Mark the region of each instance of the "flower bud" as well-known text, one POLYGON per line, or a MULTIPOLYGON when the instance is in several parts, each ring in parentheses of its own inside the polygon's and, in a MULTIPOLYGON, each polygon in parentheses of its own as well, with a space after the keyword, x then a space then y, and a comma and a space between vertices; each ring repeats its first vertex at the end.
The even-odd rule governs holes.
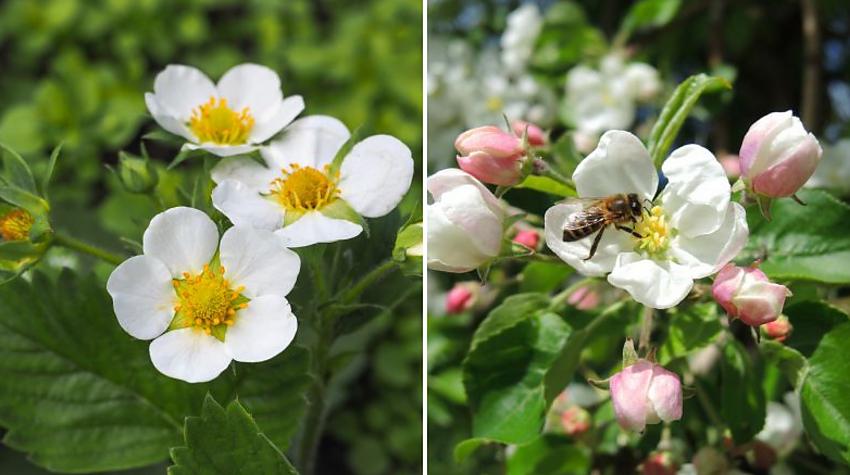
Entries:
POLYGON ((792 115, 791 111, 770 113, 754 123, 745 136, 739 153, 741 160, 741 174, 750 189, 757 194, 772 198, 792 196, 812 176, 820 160, 823 151, 815 136, 807 132, 799 118, 792 115))
POLYGON ((650 454, 647 458, 641 465, 641 473, 644 475, 674 475, 677 473, 678 467, 671 453, 666 451, 658 451, 650 454))
POLYGON ((600 294, 591 286, 585 286, 577 289, 568 297, 568 303, 580 310, 591 310, 599 305, 600 301, 600 294))
POLYGON ((730 316, 739 318, 748 325, 757 326, 776 320, 781 313, 785 299, 790 293, 784 285, 772 283, 762 271, 755 267, 742 268, 728 263, 717 275, 712 286, 712 292, 715 299, 726 311, 730 316))
POLYGON ((476 282, 469 281, 456 283, 454 287, 447 293, 445 304, 446 313, 451 314, 455 314, 462 313, 470 309, 475 304, 478 295, 481 289, 481 285, 476 282))
POLYGON ((680 381, 677 375, 652 362, 641 359, 616 374, 610 378, 610 390, 615 413, 619 424, 624 429, 642 432, 647 424, 655 424, 661 421, 670 422, 681 418, 683 401, 680 381))
POLYGON ((459 273, 474 270, 499 255, 502 243, 504 212, 499 201, 488 189, 472 176, 458 169, 445 169, 428 178, 427 187, 435 202, 427 206, 426 211, 428 223, 427 229, 428 267, 434 270, 459 273))
POLYGON ((506 186, 513 185, 519 182, 522 176, 522 161, 524 154, 521 140, 511 133, 506 132, 494 126, 486 126, 469 130, 460 135, 455 142, 455 147, 460 154, 457 158, 460 168, 484 183, 506 186))
POLYGON ((27 211, 21 208, 13 208, 0 216, 0 237, 4 241, 17 241, 30 239, 30 231, 35 221, 33 216, 27 211))
POLYGON ((719 161, 725 172, 727 176, 730 180, 734 180, 740 177, 741 172, 740 165, 740 159, 737 155, 731 154, 724 154, 719 157, 719 161))
POLYGON ((514 236, 513 241, 533 250, 537 250, 540 240, 540 235, 538 231, 531 229, 521 230, 514 236))
POLYGON ((152 191, 158 183, 158 172, 148 158, 136 157, 124 152, 120 152, 117 175, 122 185, 128 192, 135 193, 148 193, 152 191))
POLYGON ((588 411, 576 405, 574 405, 569 407, 561 413, 560 420, 564 433, 570 436, 578 436, 588 431, 591 425, 591 416, 588 411))
POLYGON ((785 341, 792 331, 793 327, 787 317, 782 315, 773 321, 762 325, 761 328, 768 337, 774 340, 781 342, 785 341))
POLYGON ((547 141, 547 137, 540 127, 532 123, 516 120, 511 123, 512 129, 515 135, 521 139, 527 130, 527 134, 528 144, 534 147, 540 147, 546 145, 547 141))

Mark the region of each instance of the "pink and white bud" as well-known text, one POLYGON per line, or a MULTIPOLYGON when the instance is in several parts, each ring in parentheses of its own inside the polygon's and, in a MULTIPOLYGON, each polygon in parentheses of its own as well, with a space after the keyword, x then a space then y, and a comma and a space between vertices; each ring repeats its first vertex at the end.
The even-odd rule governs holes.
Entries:
POLYGON ((446 295, 445 307, 448 314, 457 314, 462 313, 472 308, 476 301, 481 289, 481 285, 476 282, 469 281, 456 283, 452 289, 446 295))
POLYGON ((678 472, 678 467, 671 453, 666 451, 658 451, 650 454, 647 458, 641 465, 641 474, 646 475, 674 475, 678 472))
POLYGON ((623 429, 642 432, 647 424, 654 424, 662 421, 669 422, 681 419, 683 401, 680 380, 677 375, 652 362, 641 359, 611 377, 609 383, 614 410, 619 424, 623 429))
POLYGON ((577 289, 568 297, 568 303, 576 308, 580 310, 591 310, 597 307, 600 302, 600 296, 598 291, 591 286, 585 286, 577 289))
POLYGON ((726 311, 730 316, 739 318, 746 324, 755 327, 776 320, 781 313, 786 297, 791 294, 785 286, 770 282, 768 278, 762 271, 755 267, 742 268, 728 263, 718 273, 712 286, 712 293, 715 299, 726 311))
POLYGON ((728 178, 731 180, 737 179, 741 174, 741 170, 740 159, 738 155, 730 154, 724 154, 719 157, 719 161, 728 178))
POLYGON ((527 136, 529 145, 536 147, 540 147, 546 145, 547 141, 548 141, 545 133, 539 126, 528 122, 518 120, 511 123, 512 130, 517 137, 521 138, 527 129, 527 136))
POLYGON ((522 161, 525 156, 521 140, 511 133, 506 132, 495 126, 486 126, 469 130, 461 134, 455 141, 455 147, 460 154, 456 159, 461 169, 483 182, 503 186, 509 186, 518 183, 522 177, 522 161))
POLYGON ((792 115, 791 111, 770 113, 754 123, 745 136, 739 153, 742 176, 752 191, 763 196, 774 198, 791 196, 809 180, 819 163, 822 153, 822 149, 816 137, 805 129, 800 119, 792 115))
POLYGON ((537 230, 531 229, 521 230, 514 236, 513 241, 526 247, 532 249, 537 250, 540 240, 540 234, 537 230))
POLYGON ((766 335, 771 339, 781 342, 785 341, 792 331, 793 328, 787 316, 782 315, 773 321, 762 325, 761 328, 766 335))
POLYGON ((589 431, 591 424, 591 416, 588 411, 576 405, 574 405, 569 407, 561 413, 560 420, 564 433, 570 436, 577 436, 589 431))

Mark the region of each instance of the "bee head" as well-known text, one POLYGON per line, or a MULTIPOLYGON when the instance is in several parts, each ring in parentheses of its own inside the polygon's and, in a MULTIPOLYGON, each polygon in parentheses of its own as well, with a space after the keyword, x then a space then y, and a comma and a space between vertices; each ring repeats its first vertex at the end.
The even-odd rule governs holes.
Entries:
POLYGON ((640 217, 642 214, 642 208, 640 200, 637 194, 633 193, 629 193, 627 196, 629 209, 631 214, 635 217, 640 217))

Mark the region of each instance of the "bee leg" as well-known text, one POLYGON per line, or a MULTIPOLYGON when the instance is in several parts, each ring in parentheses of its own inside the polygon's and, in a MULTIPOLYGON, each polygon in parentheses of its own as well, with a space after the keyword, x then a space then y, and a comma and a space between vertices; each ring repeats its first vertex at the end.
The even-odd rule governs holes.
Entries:
POLYGON ((637 232, 632 228, 629 228, 625 226, 617 225, 616 224, 616 229, 630 233, 632 235, 637 238, 643 238, 644 236, 637 232))
POLYGON ((589 256, 583 259, 585 261, 591 259, 595 254, 598 246, 601 240, 605 228, 603 226, 597 234, 594 239, 591 247, 589 256))

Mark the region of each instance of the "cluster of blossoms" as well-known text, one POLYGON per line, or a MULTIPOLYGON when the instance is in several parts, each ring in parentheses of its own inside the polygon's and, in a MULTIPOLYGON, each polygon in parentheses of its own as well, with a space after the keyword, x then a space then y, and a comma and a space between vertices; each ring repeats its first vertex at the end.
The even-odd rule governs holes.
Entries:
POLYGON ((119 323, 133 337, 151 341, 150 354, 154 367, 168 376, 190 382, 210 381, 226 369, 231 361, 260 362, 276 356, 293 341, 298 324, 286 297, 296 283, 301 259, 290 248, 353 238, 363 232, 362 219, 384 216, 395 208, 411 184, 413 169, 411 150, 394 137, 376 134, 353 145, 343 157, 339 152, 351 137, 347 128, 339 120, 325 116, 308 116, 292 122, 305 107, 301 96, 283 97, 278 74, 262 65, 244 64, 232 68, 215 84, 197 68, 171 64, 155 78, 154 92, 144 95, 149 110, 159 126, 186 139, 184 149, 199 149, 223 158, 211 170, 213 205, 234 224, 219 239, 219 228, 203 211, 182 207, 169 209, 153 217, 143 237, 143 255, 130 258, 117 267, 106 283, 119 323), (245 154, 259 150, 260 163, 245 154))

